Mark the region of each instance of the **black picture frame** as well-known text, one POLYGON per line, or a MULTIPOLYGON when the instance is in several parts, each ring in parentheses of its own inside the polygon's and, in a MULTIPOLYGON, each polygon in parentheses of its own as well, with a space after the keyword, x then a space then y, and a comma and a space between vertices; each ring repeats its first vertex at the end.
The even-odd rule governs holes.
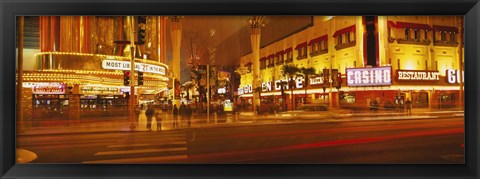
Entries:
POLYGON ((479 92, 478 88, 480 77, 479 69, 480 29, 480 5, 477 0, 320 0, 232 0, 228 1, 220 0, 108 0, 101 1, 96 0, 0 0, 1 19, 0 28, 0 69, 1 76, 0 87, 0 117, 0 177, 5 178, 96 178, 104 177, 113 178, 186 178, 193 177, 216 178, 261 178, 265 177, 280 178, 298 178, 303 177, 320 178, 394 178, 479 178, 480 145, 479 130, 479 92), (171 165, 167 164, 157 165, 91 165, 69 164, 15 164, 15 94, 15 17, 24 15, 465 15, 465 141, 465 165, 438 164, 434 165, 295 165, 288 164, 270 165, 234 165, 222 164, 214 165, 210 164, 200 165, 171 165))

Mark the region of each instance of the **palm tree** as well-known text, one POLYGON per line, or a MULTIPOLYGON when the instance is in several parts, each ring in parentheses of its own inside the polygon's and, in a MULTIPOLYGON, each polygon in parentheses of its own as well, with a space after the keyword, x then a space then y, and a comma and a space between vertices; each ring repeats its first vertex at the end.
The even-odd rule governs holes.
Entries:
POLYGON ((285 105, 286 105, 286 97, 285 93, 284 89, 285 91, 285 86, 288 85, 288 82, 284 81, 280 81, 280 83, 277 83, 280 85, 281 89, 281 94, 283 101, 282 100, 282 105, 283 111, 287 109, 285 105))
POLYGON ((316 70, 314 70, 316 69, 312 67, 306 68, 303 67, 299 69, 301 73, 304 76, 305 80, 304 78, 305 84, 304 88, 305 90, 305 97, 304 104, 307 104, 307 90, 309 83, 309 77, 310 75, 314 75, 316 70))
POLYGON ((294 100, 293 89, 295 85, 294 84, 294 78, 297 74, 299 72, 299 68, 293 65, 292 65, 287 64, 282 67, 282 73, 284 77, 288 77, 289 79, 289 87, 291 91, 292 109, 295 109, 294 104, 294 100))

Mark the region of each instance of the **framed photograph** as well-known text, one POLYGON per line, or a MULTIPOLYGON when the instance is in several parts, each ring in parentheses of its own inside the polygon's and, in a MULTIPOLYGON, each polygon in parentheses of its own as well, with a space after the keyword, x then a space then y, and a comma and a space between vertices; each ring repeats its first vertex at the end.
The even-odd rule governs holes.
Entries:
POLYGON ((118 178, 391 178, 479 178, 479 128, 478 63, 480 8, 478 0, 462 1, 447 0, 437 1, 422 0, 414 1, 237 1, 133 1, 127 0, 105 1, 38 1, 17 0, 0 2, 1 63, 0 178, 93 178, 97 177, 118 178))

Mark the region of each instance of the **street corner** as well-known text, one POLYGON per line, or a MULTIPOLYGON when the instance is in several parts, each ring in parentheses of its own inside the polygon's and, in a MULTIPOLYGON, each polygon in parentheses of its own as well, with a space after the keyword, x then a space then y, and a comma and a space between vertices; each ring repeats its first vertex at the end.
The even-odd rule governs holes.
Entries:
POLYGON ((25 149, 17 148, 16 151, 16 163, 27 163, 31 162, 37 158, 37 155, 33 152, 25 149))

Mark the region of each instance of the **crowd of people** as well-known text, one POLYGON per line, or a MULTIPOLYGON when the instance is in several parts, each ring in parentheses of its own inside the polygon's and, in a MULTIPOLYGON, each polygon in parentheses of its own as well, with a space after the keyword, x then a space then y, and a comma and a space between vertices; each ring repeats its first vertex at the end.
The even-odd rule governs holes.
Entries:
MULTIPOLYGON (((146 104, 142 104, 135 110, 136 114, 138 123, 140 129, 145 129, 150 131, 155 129, 160 132, 162 128, 162 120, 166 117, 165 115, 169 112, 165 112, 161 107, 150 106, 149 108, 146 104)), ((174 105, 171 111, 173 118, 172 127, 176 128, 181 127, 191 127, 191 121, 192 111, 191 107, 182 103, 180 106, 174 105)))

